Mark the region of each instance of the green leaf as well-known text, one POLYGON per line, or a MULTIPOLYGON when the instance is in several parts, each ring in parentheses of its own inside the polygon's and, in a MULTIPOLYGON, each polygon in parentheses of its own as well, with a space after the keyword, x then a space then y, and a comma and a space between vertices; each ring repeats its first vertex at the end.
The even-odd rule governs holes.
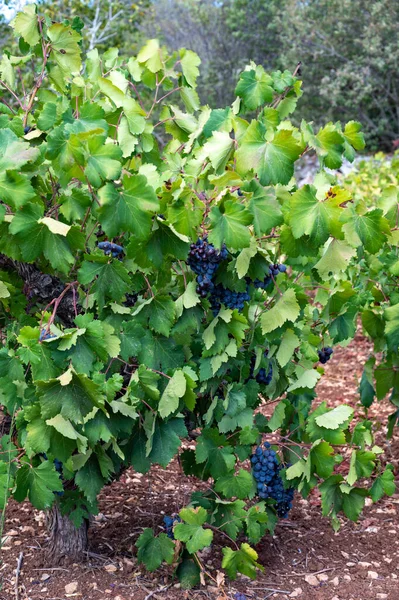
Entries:
POLYGON ((48 381, 40 381, 36 382, 41 405, 42 418, 46 419, 50 419, 58 415, 62 415, 66 419, 79 424, 95 407, 101 408, 105 400, 100 392, 100 387, 83 374, 79 374, 69 371, 59 378, 48 381))
POLYGON ((286 405, 284 401, 280 401, 276 406, 273 412, 273 414, 268 421, 268 427, 271 431, 275 431, 281 427, 285 419, 286 405))
POLYGON ((276 132, 272 140, 266 139, 266 128, 260 123, 254 120, 250 125, 240 140, 238 151, 236 153, 236 167, 239 174, 245 175, 252 170, 257 174, 262 185, 277 184, 279 183, 284 185, 288 184, 294 173, 294 163, 300 155, 303 149, 294 136, 292 131, 282 129, 276 132))
POLYGON ((186 389, 186 379, 183 371, 177 370, 169 381, 163 393, 158 406, 158 410, 161 417, 165 418, 178 409, 180 399, 184 396, 186 389))
POLYGON ((29 500, 34 507, 40 510, 50 508, 54 501, 54 491, 63 492, 63 486, 59 475, 55 469, 53 464, 48 461, 45 461, 37 467, 31 467, 31 465, 26 464, 19 468, 16 475, 16 489, 14 493, 14 498, 21 503, 28 496, 29 500))
POLYGON ((321 376, 319 372, 315 369, 303 370, 300 366, 296 373, 299 374, 298 379, 288 387, 287 391, 289 392, 298 389, 304 388, 313 389, 316 385, 321 376))
POLYGON ((332 194, 323 200, 319 200, 316 195, 318 190, 313 186, 305 185, 292 195, 289 215, 292 232, 295 238, 299 238, 305 235, 309 236, 316 246, 322 245, 334 231, 333 225, 338 223, 341 210, 339 206, 343 199, 343 194, 338 193, 332 194))
POLYGON ((0 195, 3 201, 15 209, 19 209, 36 195, 35 191, 26 176, 15 171, 9 170, 0 175, 0 195))
POLYGON ((0 129, 0 172, 8 170, 16 170, 23 166, 29 162, 36 160, 40 153, 39 149, 35 147, 30 147, 29 143, 21 141, 10 129, 0 129))
POLYGON ((335 408, 326 412, 321 415, 316 417, 316 422, 318 426, 330 429, 338 429, 341 425, 353 417, 354 411, 351 407, 344 405, 340 405, 335 408))
POLYGON ((180 51, 181 56, 180 62, 183 74, 189 86, 196 87, 196 80, 199 75, 199 71, 198 67, 201 63, 201 60, 198 55, 194 52, 190 50, 186 50, 180 51))
POLYGON ((378 501, 385 495, 391 496, 396 492, 395 478, 392 469, 388 466, 385 470, 380 476, 376 478, 371 488, 370 493, 371 497, 374 503, 378 501))
POLYGON ((175 320, 175 313, 176 311, 174 302, 170 296, 156 295, 150 303, 143 305, 143 309, 138 308, 134 314, 138 314, 140 319, 148 320, 149 326, 155 331, 168 337, 171 331, 171 329, 175 320))
POLYGON ((113 237, 118 235, 125 231, 129 231, 134 234, 140 239, 145 239, 149 235, 152 224, 152 213, 155 214, 159 209, 159 203, 156 194, 143 175, 137 175, 129 176, 125 175, 122 180, 122 187, 119 191, 112 183, 107 184, 99 190, 100 208, 98 209, 100 222, 104 230, 108 236, 113 237))
POLYGON ((359 516, 363 509, 368 492, 366 489, 356 488, 352 488, 349 492, 345 492, 342 497, 343 501, 343 511, 347 517, 351 520, 355 522, 358 520, 359 516))
POLYGON ((103 477, 98 460, 96 455, 92 454, 89 459, 85 462, 84 466, 78 470, 75 476, 75 483, 84 494, 87 499, 91 502, 95 502, 98 495, 109 477, 103 477))
POLYGON ((282 326, 287 321, 295 322, 300 313, 300 308, 296 298, 295 292, 291 287, 280 297, 274 307, 263 313, 260 319, 263 334, 266 334, 282 326))
POLYGON ((81 56, 80 58, 81 49, 79 45, 81 38, 80 34, 75 31, 70 27, 59 23, 55 23, 48 28, 47 34, 51 42, 51 51, 50 58, 58 65, 64 76, 68 77, 74 74, 79 74, 81 67, 81 56))
POLYGON ((196 451, 195 449, 197 463, 201 464, 205 463, 204 467, 211 473, 212 477, 216 479, 225 475, 234 469, 235 459, 233 452, 233 448, 227 444, 226 438, 215 429, 204 429, 201 435, 197 440, 196 451))
POLYGON ((139 563, 143 563, 149 571, 155 571, 162 563, 164 561, 168 564, 172 564, 174 558, 175 546, 172 540, 164 533, 162 533, 155 537, 152 529, 146 528, 139 537, 136 543, 138 550, 137 559, 139 563))
POLYGON ((283 220, 282 212, 278 201, 276 195, 274 188, 264 188, 255 178, 248 184, 241 188, 246 192, 253 192, 247 209, 252 213, 253 217, 254 230, 257 236, 269 234, 272 228, 282 224, 283 220))
POLYGON ((292 329, 287 329, 284 333, 282 337, 281 341, 276 357, 279 364, 283 367, 287 364, 292 357, 295 349, 300 346, 300 341, 298 337, 292 329))
POLYGON ((166 467, 175 455, 181 444, 180 438, 186 437, 187 433, 183 420, 179 418, 175 418, 165 422, 156 420, 152 441, 152 449, 148 456, 151 462, 160 464, 161 466, 166 467))
POLYGON ((335 461, 334 458, 334 451, 331 445, 325 441, 321 441, 314 444, 310 452, 310 455, 313 468, 319 477, 326 479, 332 475, 334 468, 335 461))
POLYGON ((243 469, 240 469, 237 475, 231 475, 231 474, 221 477, 216 481, 215 488, 216 491, 223 494, 227 498, 231 498, 235 497, 239 499, 244 499, 251 495, 252 495, 254 483, 252 475, 243 469))
POLYGON ((31 46, 35 46, 39 42, 40 38, 38 23, 38 17, 36 13, 36 5, 32 4, 29 4, 20 9, 20 10, 16 16, 10 24, 18 35, 19 35, 23 38, 25 42, 31 46))
POLYGON ((191 589, 195 587, 200 584, 200 575, 201 571, 198 565, 194 560, 187 558, 183 558, 178 567, 176 573, 179 580, 180 584, 183 589, 191 589))
POLYGON ((88 139, 88 149, 89 155, 87 161, 87 166, 85 169, 85 173, 89 181, 94 187, 98 187, 106 180, 113 180, 118 179, 122 168, 120 161, 122 157, 122 151, 118 146, 111 143, 104 143, 104 138, 100 136, 96 136, 88 139))
POLYGON ((204 145, 201 152, 201 156, 208 157, 213 167, 217 173, 224 171, 234 146, 234 141, 230 136, 228 132, 214 131, 211 137, 204 145))
POLYGON ((239 572, 251 579, 256 579, 256 569, 263 571, 263 567, 257 562, 258 556, 257 552, 246 543, 242 543, 239 550, 234 550, 226 547, 222 549, 223 555, 222 568, 225 569, 230 579, 235 580, 239 572))
POLYGON ((84 285, 94 282, 90 289, 98 304, 100 309, 104 308, 106 297, 116 301, 121 300, 125 293, 130 290, 131 282, 127 270, 119 261, 115 260, 104 264, 105 258, 101 257, 98 262, 92 262, 84 261, 78 273, 78 281, 84 285))
POLYGON ((341 272, 346 270, 349 262, 356 254, 356 250, 354 249, 345 242, 341 240, 330 238, 326 245, 326 249, 322 257, 315 266, 321 278, 325 281, 331 275, 337 275, 341 272))
POLYGON ((138 52, 137 59, 138 63, 144 64, 152 73, 156 73, 162 69, 162 63, 160 55, 160 49, 158 40, 153 39, 147 41, 144 47, 138 52))
POLYGON ((213 532, 209 529, 205 529, 202 527, 207 520, 208 514, 206 510, 201 507, 195 508, 185 508, 181 510, 179 514, 184 523, 179 523, 174 526, 174 534, 175 538, 186 543, 187 550, 192 554, 197 552, 210 545, 213 539, 213 532))
POLYGON ((247 226, 252 222, 252 217, 245 207, 231 200, 227 200, 223 206, 223 210, 217 206, 212 208, 210 214, 211 227, 209 235, 209 241, 219 248, 224 243, 228 246, 235 249, 241 249, 249 246, 251 237, 247 226))
POLYGON ((374 452, 361 450, 352 450, 350 465, 350 469, 346 478, 349 485, 353 485, 358 479, 363 477, 367 478, 372 474, 375 468, 376 463, 375 462, 376 456, 374 452))
POLYGON ((385 335, 386 333, 389 348, 393 349, 398 348, 399 344, 399 303, 391 306, 385 309, 384 314, 385 322, 385 335))
POLYGON ((238 83, 235 90, 236 95, 242 98, 246 108, 250 111, 254 110, 263 105, 269 103, 273 100, 273 89, 271 86, 273 82, 272 78, 264 72, 263 68, 259 66, 256 70, 252 69, 252 70, 242 72, 238 83))
POLYGON ((264 536, 267 530, 273 535, 274 530, 278 520, 278 518, 275 512, 266 506, 264 502, 261 502, 249 508, 246 519, 246 527, 248 538, 250 543, 257 544, 264 536))
POLYGON ((355 210, 351 210, 350 217, 346 217, 346 222, 343 228, 346 239, 351 246, 355 248, 363 245, 367 251, 373 254, 377 253, 382 247, 387 239, 386 236, 390 231, 390 227, 388 221, 383 217, 383 213, 381 209, 374 209, 362 215, 358 214, 355 210))

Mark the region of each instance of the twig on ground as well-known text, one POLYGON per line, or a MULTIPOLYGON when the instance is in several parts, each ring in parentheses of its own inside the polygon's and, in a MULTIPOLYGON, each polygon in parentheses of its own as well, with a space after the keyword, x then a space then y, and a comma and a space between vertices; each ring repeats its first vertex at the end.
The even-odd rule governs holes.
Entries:
POLYGON ((170 588, 172 584, 168 584, 170 585, 164 586, 161 588, 159 588, 151 592, 145 596, 144 600, 148 600, 156 594, 161 593, 166 591, 170 588))
POLYGON ((20 552, 19 556, 17 560, 16 576, 15 581, 15 600, 19 600, 19 578, 23 562, 23 552, 20 552))

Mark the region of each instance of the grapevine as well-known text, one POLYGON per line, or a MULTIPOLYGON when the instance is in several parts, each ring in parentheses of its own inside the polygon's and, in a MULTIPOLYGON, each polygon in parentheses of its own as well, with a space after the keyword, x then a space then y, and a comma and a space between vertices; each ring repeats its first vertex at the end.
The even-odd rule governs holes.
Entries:
MULTIPOLYGON (((356 521, 368 497, 374 502, 395 491, 392 469, 382 461, 369 421, 355 416, 351 406, 330 407, 313 399, 323 368, 336 345, 347 344, 356 333, 355 320, 361 307, 372 311, 373 329, 386 332, 389 348, 388 368, 396 371, 398 300, 383 313, 376 304, 386 301, 377 283, 364 285, 359 269, 366 271, 387 242, 395 208, 354 207, 332 172, 364 146, 360 123, 329 123, 317 130, 292 114, 303 91, 298 72, 269 72, 251 62, 239 75, 233 105, 221 109, 201 106, 196 90, 200 60, 191 50, 168 51, 156 40, 148 40, 135 56, 125 58, 116 51, 84 53, 76 22, 54 23, 29 3, 11 24, 19 44, 14 57, 8 50, 0 63, 0 85, 5 99, 0 116, 0 386, 4 411, 16 423, 3 443, 14 454, 11 471, 0 455, 1 508, 12 497, 69 520, 86 544, 90 515, 97 514, 100 491, 129 468, 146 475, 154 464, 166 469, 177 458, 185 474, 202 482, 178 514, 164 517, 164 533, 147 527, 136 541, 138 562, 153 571, 166 561, 183 581, 209 577, 198 554, 219 534, 226 540, 221 567, 232 580, 240 573, 253 579, 262 567, 254 548, 291 509, 295 488, 305 497, 316 487, 320 492, 323 512, 338 529, 342 515, 356 521), (296 163, 304 153, 315 153, 321 171, 312 183, 299 187, 294 176, 296 163), (284 438, 284 453, 293 464, 281 463, 274 449, 261 441, 272 434, 284 438)), ((390 250, 389 265, 396 278, 394 252, 390 250)), ((47 561, 61 559, 48 552, 47 561)))

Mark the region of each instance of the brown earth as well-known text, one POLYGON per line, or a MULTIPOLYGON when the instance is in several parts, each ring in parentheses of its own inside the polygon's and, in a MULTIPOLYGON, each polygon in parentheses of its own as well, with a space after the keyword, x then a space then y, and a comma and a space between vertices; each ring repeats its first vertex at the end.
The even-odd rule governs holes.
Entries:
MULTIPOLYGON (((321 517, 319 495, 315 491, 307 501, 297 497, 289 520, 280 522, 273 538, 267 535, 257 546, 260 561, 265 567, 265 573, 253 582, 242 576, 235 582, 227 581, 218 588, 208 578, 207 585, 192 591, 183 591, 174 579, 171 568, 164 568, 151 575, 136 563, 134 543, 145 526, 161 531, 163 514, 176 512, 187 502, 196 482, 182 474, 178 461, 174 461, 166 470, 154 468, 148 476, 140 476, 129 470, 121 479, 105 489, 100 498, 100 511, 91 528, 89 554, 85 563, 52 569, 42 565, 43 549, 46 543, 46 531, 43 513, 31 509, 27 503, 10 502, 7 512, 0 570, 1 583, 0 600, 103 600, 108 598, 115 600, 171 600, 196 599, 223 600, 232 599, 237 591, 245 593, 249 599, 261 600, 268 598, 310 600, 399 600, 399 494, 367 508, 356 525, 343 518, 341 530, 335 535, 327 519, 321 517), (17 560, 22 552, 23 562, 16 585, 17 560)), ((348 348, 338 349, 326 367, 326 375, 318 386, 319 400, 326 400, 330 406, 344 402, 351 404, 361 416, 364 410, 357 405, 357 387, 363 364, 371 349, 370 343, 358 335, 348 348)), ((399 458, 399 430, 390 442, 385 441, 386 423, 390 408, 388 401, 373 406, 370 412, 377 426, 377 442, 385 448, 387 460, 393 463, 397 473, 399 458)), ((217 580, 221 559, 221 547, 225 544, 221 538, 216 540, 211 550, 202 553, 202 560, 209 573, 217 580)))

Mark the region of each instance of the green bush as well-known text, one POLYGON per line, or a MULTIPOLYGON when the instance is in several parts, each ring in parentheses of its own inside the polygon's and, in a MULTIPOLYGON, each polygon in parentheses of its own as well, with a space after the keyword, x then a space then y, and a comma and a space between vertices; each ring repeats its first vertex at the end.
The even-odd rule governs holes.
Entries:
POLYGON ((20 55, 3 55, 3 101, 0 119, 0 292, 2 347, 0 351, 1 402, 14 420, 9 434, 3 437, 0 476, 3 508, 9 495, 43 510, 54 506, 78 527, 97 510, 97 497, 102 488, 130 466, 144 474, 156 463, 165 468, 179 454, 185 473, 209 482, 206 491, 193 495, 190 505, 182 508, 173 534, 183 545, 147 528, 137 541, 138 559, 153 571, 164 561, 177 564, 183 586, 198 582, 201 565, 196 553, 211 543, 216 530, 227 539, 222 566, 232 579, 240 572, 253 578, 260 565, 249 543, 236 541, 242 533, 254 545, 275 526, 280 505, 258 486, 247 467, 254 446, 268 437, 279 452, 283 484, 306 497, 315 486, 321 490, 323 513, 339 528, 339 512, 356 521, 368 495, 375 501, 394 491, 392 470, 382 468, 369 420, 355 420, 351 406, 312 406, 327 347, 348 342, 354 334, 349 273, 364 250, 378 252, 389 236, 386 219, 367 207, 359 216, 348 202, 349 195, 323 168, 339 169, 344 156, 351 160, 364 143, 358 122, 328 124, 317 132, 305 121, 298 129, 288 120, 301 94, 301 80, 287 71, 269 73, 252 62, 239 76, 234 104, 222 109, 201 108, 195 88, 200 60, 187 49, 169 54, 153 39, 127 61, 113 47, 101 55, 94 49, 83 57, 76 23, 54 23, 29 4, 11 24, 19 40, 20 55), (297 190, 293 166, 304 152, 316 152, 321 168, 313 184, 297 190), (15 71, 29 69, 33 60, 37 75, 27 93, 15 71), (352 458, 347 472, 334 470, 349 450, 352 458), (376 243, 362 231, 370 218, 375 226, 376 243), (268 419, 257 409, 265 402, 276 407, 268 419), (181 450, 182 438, 195 438, 195 450, 181 450), (249 122, 244 116, 250 112, 259 115, 249 122), (163 148, 157 140, 169 140, 163 148))

